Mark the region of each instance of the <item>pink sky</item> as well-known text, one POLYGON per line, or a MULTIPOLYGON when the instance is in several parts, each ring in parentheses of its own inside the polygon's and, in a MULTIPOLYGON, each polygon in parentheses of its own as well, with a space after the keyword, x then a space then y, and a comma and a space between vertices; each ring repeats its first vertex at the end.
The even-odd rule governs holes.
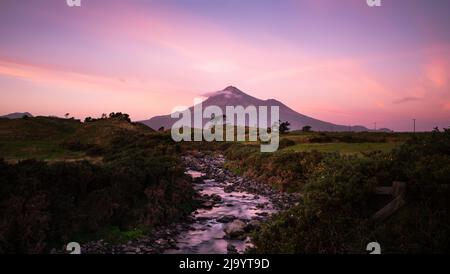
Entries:
POLYGON ((262 99, 275 98, 303 114, 334 123, 348 125, 363 125, 372 128, 375 121, 380 126, 402 131, 412 129, 412 118, 416 118, 418 130, 430 130, 435 126, 450 127, 450 41, 449 20, 450 1, 403 0, 391 1, 385 0, 381 8, 368 8, 364 0, 315 0, 293 1, 257 0, 239 1, 235 0, 119 1, 83 0, 81 8, 68 8, 63 0, 21 1, 1 0, 0 5, 0 114, 26 110, 36 115, 63 115, 68 112, 78 118, 118 111, 129 113, 134 120, 146 119, 156 115, 167 114, 177 105, 191 105, 195 96, 234 85, 251 95, 262 99))

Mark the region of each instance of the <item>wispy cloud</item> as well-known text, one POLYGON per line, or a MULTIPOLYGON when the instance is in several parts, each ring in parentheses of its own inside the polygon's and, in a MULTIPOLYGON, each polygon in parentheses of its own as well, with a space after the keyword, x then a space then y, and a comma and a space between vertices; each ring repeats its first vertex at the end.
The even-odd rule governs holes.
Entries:
POLYGON ((421 99, 422 98, 411 96, 407 96, 409 97, 404 97, 396 100, 392 102, 394 103, 392 104, 400 104, 412 102, 416 101, 420 101, 421 99))
POLYGON ((207 6, 199 1, 172 1, 110 0, 106 6, 102 1, 89 1, 80 9, 69 9, 62 0, 58 6, 54 0, 28 1, 0 0, 0 105, 0 109, 12 112, 23 109, 35 113, 62 113, 79 111, 81 117, 102 111, 125 111, 139 119, 169 112, 176 105, 191 105, 193 97, 205 91, 216 90, 232 85, 260 99, 274 98, 285 103, 297 111, 316 118, 342 124, 370 124, 375 121, 388 127, 401 130, 406 117, 429 118, 429 122, 447 119, 450 108, 450 35, 446 26, 449 3, 442 1, 430 4, 420 0, 408 0, 408 12, 404 12, 404 1, 394 1, 381 9, 371 9, 362 1, 305 0, 287 1, 235 1, 217 0, 207 6), (424 12, 423 6, 433 10, 433 14, 424 12))

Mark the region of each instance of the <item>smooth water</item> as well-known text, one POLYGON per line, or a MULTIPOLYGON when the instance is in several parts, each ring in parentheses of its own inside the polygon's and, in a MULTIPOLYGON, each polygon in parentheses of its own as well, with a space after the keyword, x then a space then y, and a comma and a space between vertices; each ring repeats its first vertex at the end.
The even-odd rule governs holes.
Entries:
MULTIPOLYGON (((200 182, 195 184, 194 188, 202 195, 206 194, 209 195, 216 194, 222 198, 222 202, 218 203, 211 209, 198 209, 193 214, 195 221, 192 225, 190 230, 181 232, 176 239, 178 249, 172 249, 165 252, 168 253, 191 254, 226 254, 228 245, 232 244, 241 254, 246 248, 252 246, 249 238, 244 240, 224 239, 225 234, 224 229, 227 224, 216 221, 223 216, 232 216, 238 219, 247 221, 269 215, 275 212, 271 203, 268 198, 244 192, 236 192, 226 193, 223 188, 231 183, 218 182, 212 179, 204 180, 200 180, 200 182)), ((200 172, 191 170, 186 173, 197 179, 205 175, 200 172)))

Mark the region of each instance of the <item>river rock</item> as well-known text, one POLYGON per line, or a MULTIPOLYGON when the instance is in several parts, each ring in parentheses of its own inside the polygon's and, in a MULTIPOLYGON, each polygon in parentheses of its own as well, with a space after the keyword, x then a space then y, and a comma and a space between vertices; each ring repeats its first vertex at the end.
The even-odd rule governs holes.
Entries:
POLYGON ((249 231, 257 230, 259 229, 261 225, 261 221, 255 220, 257 219, 253 219, 248 223, 247 224, 244 229, 247 232, 251 232, 249 231))
POLYGON ((238 254, 238 251, 235 246, 229 243, 228 242, 227 249, 227 253, 230 254, 238 254))
POLYGON ((163 246, 167 244, 167 240, 163 238, 161 238, 157 240, 154 242, 158 245, 163 246))
POLYGON ((232 239, 242 237, 245 232, 244 227, 245 229, 246 224, 241 220, 237 219, 232 222, 226 225, 226 226, 224 230, 225 233, 227 238, 231 238, 232 239))
POLYGON ((232 186, 228 186, 224 187, 224 192, 226 193, 230 193, 234 191, 234 187, 232 186))
POLYGON ((257 213, 256 214, 256 215, 264 217, 266 217, 270 214, 266 212, 259 212, 257 213))
POLYGON ((212 209, 214 205, 214 203, 210 201, 206 201, 202 203, 201 207, 205 209, 212 209))
POLYGON ((211 218, 203 216, 202 216, 198 217, 195 219, 199 222, 202 222, 207 221, 211 218))
POLYGON ((256 207, 257 209, 261 209, 265 208, 265 204, 257 204, 256 207))
POLYGON ((224 223, 228 223, 236 219, 236 217, 231 215, 225 215, 227 216, 223 216, 217 219, 217 222, 224 223))
POLYGON ((222 198, 217 194, 212 194, 210 197, 213 201, 217 203, 222 202, 222 198))

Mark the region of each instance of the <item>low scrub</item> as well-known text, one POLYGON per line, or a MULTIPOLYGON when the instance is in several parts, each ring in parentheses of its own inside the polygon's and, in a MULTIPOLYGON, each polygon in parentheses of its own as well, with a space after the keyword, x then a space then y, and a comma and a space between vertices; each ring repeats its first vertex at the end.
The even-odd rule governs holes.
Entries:
MULTIPOLYGON (((384 253, 448 253, 450 249, 450 207, 448 197, 450 197, 450 130, 442 132, 435 131, 431 134, 413 137, 410 141, 390 153, 372 153, 359 158, 332 154, 317 156, 319 160, 314 163, 308 172, 304 172, 305 167, 296 160, 300 155, 294 154, 280 158, 269 158, 273 165, 281 168, 278 164, 285 163, 295 176, 290 176, 295 180, 287 183, 295 185, 297 180, 303 176, 304 183, 300 189, 304 198, 301 204, 272 218, 254 237, 255 248, 252 253, 364 253, 367 244, 374 241, 379 242, 384 253), (372 223, 370 217, 383 206, 375 202, 373 191, 375 187, 390 185, 396 180, 407 182, 406 204, 396 213, 383 223, 372 223), (295 166, 289 166, 288 162, 280 160, 284 157, 291 159, 295 166)), ((259 169, 259 172, 270 171, 276 173, 275 169, 259 169)), ((241 159, 243 164, 247 159, 241 159)))
POLYGON ((110 142, 94 145, 80 142, 66 144, 73 150, 88 152, 93 151, 103 157, 103 162, 97 165, 86 161, 49 163, 33 160, 20 161, 16 164, 10 164, 0 160, 0 253, 47 253, 52 247, 61 248, 64 243, 81 240, 89 235, 99 235, 105 231, 104 238, 126 239, 142 234, 134 227, 142 227, 146 229, 175 221, 191 212, 194 206, 192 199, 194 193, 190 180, 186 177, 175 146, 168 136, 155 133, 146 134, 125 132, 115 132, 110 142))

